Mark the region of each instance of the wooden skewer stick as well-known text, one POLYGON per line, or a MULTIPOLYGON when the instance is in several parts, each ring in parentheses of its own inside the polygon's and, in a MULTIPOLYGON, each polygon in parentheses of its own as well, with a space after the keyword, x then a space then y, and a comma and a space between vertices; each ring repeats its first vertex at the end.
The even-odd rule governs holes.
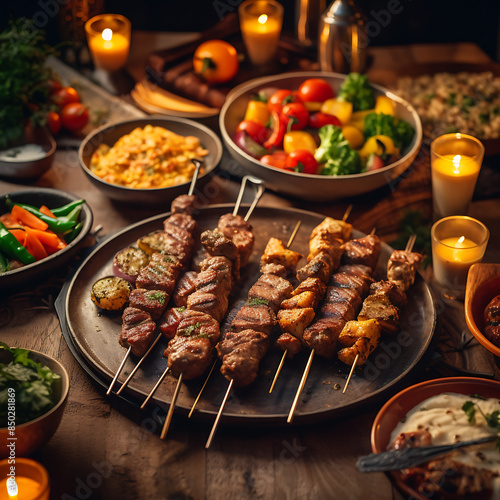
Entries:
POLYGON ((169 371, 169 367, 167 365, 167 367, 153 388, 150 392, 145 400, 142 404, 140 408, 143 410, 156 391, 158 387, 159 387, 169 371))
POLYGON ((129 346, 125 355, 117 370, 113 379, 106 393, 109 396, 111 394, 113 387, 117 380, 131 352, 132 347, 130 346, 129 346))
POLYGON ((343 390, 343 394, 346 392, 347 388, 352 376, 356 366, 357 362, 359 358, 359 354, 356 354, 354 361, 349 374, 345 385, 343 390))
POLYGON ((119 395, 127 386, 129 382, 135 374, 138 369, 142 363, 150 353, 155 346, 162 337, 162 333, 160 333, 150 346, 143 356, 141 358, 122 385, 116 394, 119 395))
POLYGON ((269 390, 269 394, 271 394, 273 390, 277 380, 285 361, 288 350, 286 349, 283 353, 283 354, 277 369, 273 380, 269 390))
MULTIPOLYGON (((355 369, 357 363, 359 359, 359 352, 355 357, 354 361, 349 374, 345 385, 343 390, 343 394, 346 392, 347 388, 355 369)), ((412 249, 416 240, 416 235, 412 234, 409 238, 404 251, 411 252, 412 249)), ((374 227, 371 234, 375 234, 375 229, 374 227)))
POLYGON ((182 383, 183 373, 181 373, 179 377, 170 405, 164 425, 161 432, 160 439, 164 439, 168 431, 173 415, 176 403, 177 398, 180 391, 180 388, 182 383))
POLYGON ((217 363, 217 358, 212 365, 212 366, 209 373, 202 386, 196 398, 188 415, 188 418, 192 418, 191 417, 198 402, 204 390, 217 363))
POLYGON ((207 450, 210 446, 218 426, 223 410, 232 388, 234 380, 232 378, 230 381, 223 400, 220 407, 210 433, 209 437, 205 446, 207 450))
POLYGON ((301 380, 298 388, 291 408, 287 420, 287 424, 292 422, 298 401, 306 382, 315 353, 315 349, 312 349, 306 366, 301 380))
POLYGON ((342 219, 343 222, 345 222, 349 216, 351 211, 353 207, 353 206, 351 203, 346 209, 342 219))

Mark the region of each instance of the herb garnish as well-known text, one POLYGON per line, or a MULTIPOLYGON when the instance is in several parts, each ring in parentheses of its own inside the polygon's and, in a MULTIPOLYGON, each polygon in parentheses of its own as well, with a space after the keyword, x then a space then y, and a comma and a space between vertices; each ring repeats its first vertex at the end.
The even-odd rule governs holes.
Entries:
MULTIPOLYGON (((491 413, 486 414, 481 410, 480 406, 472 401, 468 400, 463 404, 462 409, 466 414, 469 422, 471 423, 475 423, 476 408, 477 408, 486 421, 487 425, 498 432, 500 432, 500 411, 496 410, 491 413)), ((500 436, 496 442, 496 447, 500 452, 500 436)))
POLYGON ((268 306, 269 302, 267 300, 260 298, 253 298, 249 300, 248 300, 246 304, 248 306, 253 307, 257 307, 263 305, 264 305, 268 306))
POLYGON ((191 325, 189 326, 184 329, 178 333, 178 335, 183 336, 191 336, 193 332, 197 329, 201 327, 201 323, 199 322, 195 323, 197 324, 191 325))

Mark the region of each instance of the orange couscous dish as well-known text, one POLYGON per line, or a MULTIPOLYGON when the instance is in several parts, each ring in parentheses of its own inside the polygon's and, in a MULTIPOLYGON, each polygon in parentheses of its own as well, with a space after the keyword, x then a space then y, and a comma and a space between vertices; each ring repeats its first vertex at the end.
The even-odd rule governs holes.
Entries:
POLYGON ((180 136, 162 127, 147 125, 143 128, 136 128, 130 133, 122 137, 111 147, 102 143, 93 155, 90 164, 90 170, 105 181, 113 184, 136 189, 153 189, 169 187, 190 181, 194 175, 195 166, 191 160, 195 158, 201 158, 207 155, 208 151, 202 147, 198 138, 193 136, 180 136))

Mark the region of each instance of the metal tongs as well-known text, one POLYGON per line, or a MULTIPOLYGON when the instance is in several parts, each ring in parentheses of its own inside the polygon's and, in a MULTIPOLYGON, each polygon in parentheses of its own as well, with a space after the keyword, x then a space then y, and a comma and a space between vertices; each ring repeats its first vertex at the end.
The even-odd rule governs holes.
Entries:
POLYGON ((447 454, 457 449, 470 446, 491 442, 499 438, 497 434, 485 437, 456 443, 448 445, 408 448, 396 450, 391 450, 376 454, 372 454, 358 458, 356 465, 357 469, 363 472, 381 472, 404 469, 420 465, 428 461, 433 458, 447 454))

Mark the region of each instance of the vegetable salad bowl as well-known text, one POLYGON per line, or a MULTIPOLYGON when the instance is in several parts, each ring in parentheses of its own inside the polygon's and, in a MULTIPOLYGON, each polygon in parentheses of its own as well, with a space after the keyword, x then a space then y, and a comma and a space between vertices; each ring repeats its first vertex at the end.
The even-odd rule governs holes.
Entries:
MULTIPOLYGON (((61 421, 68 398, 69 388, 69 377, 67 372, 63 365, 54 358, 40 352, 35 351, 31 351, 29 357, 34 361, 48 367, 54 373, 60 377, 52 383, 54 401, 54 405, 40 416, 21 424, 15 426, 16 445, 15 450, 16 457, 28 456, 49 440, 56 431, 61 421)), ((7 439, 11 435, 8 427, 0 427, 0 441, 2 444, 0 448, 0 459, 9 456, 9 449, 7 445, 12 442, 7 439)), ((0 362, 7 364, 12 360, 11 354, 2 350, 0 353, 0 362)), ((19 407, 17 411, 19 414, 19 407)))
POLYGON ((240 148, 234 141, 238 125, 243 119, 249 100, 261 91, 268 93, 270 89, 282 89, 297 90, 302 82, 310 78, 321 78, 330 83, 336 94, 347 75, 327 72, 310 72, 295 72, 254 79, 235 87, 228 95, 220 113, 219 122, 222 138, 229 152, 243 167, 245 171, 262 179, 268 188, 281 194, 305 200, 323 202, 363 194, 389 184, 407 169, 417 156, 422 140, 422 128, 420 120, 415 110, 410 104, 381 86, 372 84, 375 96, 385 95, 395 102, 395 115, 409 123, 415 131, 412 141, 401 153, 401 158, 379 169, 355 174, 334 176, 314 174, 305 174, 273 167, 264 164, 240 148))

